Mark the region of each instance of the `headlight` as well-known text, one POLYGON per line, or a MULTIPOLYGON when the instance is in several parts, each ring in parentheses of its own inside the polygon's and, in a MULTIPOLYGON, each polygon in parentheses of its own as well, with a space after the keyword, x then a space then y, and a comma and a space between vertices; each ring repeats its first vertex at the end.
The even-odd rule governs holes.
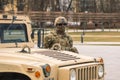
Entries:
POLYGON ((42 66, 45 77, 51 76, 50 75, 51 69, 50 65, 46 64, 43 66, 42 66))
POLYGON ((76 71, 73 69, 71 69, 70 72, 70 80, 76 80, 76 71))
POLYGON ((102 78, 104 74, 104 67, 101 65, 99 65, 98 70, 98 74, 99 78, 102 78))

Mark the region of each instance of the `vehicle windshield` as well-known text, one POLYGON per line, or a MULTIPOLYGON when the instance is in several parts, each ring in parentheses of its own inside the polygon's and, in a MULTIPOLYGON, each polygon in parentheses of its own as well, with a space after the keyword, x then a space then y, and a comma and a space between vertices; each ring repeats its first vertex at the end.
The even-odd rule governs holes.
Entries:
POLYGON ((0 43, 10 43, 23 42, 28 42, 27 32, 26 25, 24 24, 8 24, 4 23, 6 24, 0 24, 0 43))

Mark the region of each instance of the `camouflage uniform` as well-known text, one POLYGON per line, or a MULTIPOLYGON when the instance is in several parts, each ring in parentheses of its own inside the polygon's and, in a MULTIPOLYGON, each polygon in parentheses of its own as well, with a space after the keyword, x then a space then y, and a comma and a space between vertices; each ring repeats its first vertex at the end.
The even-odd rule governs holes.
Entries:
POLYGON ((63 17, 59 17, 57 18, 56 18, 54 26, 55 24, 56 28, 56 31, 54 32, 50 32, 50 34, 46 35, 44 41, 44 47, 47 48, 55 50, 64 50, 71 51, 77 53, 78 53, 77 49, 74 47, 73 46, 73 41, 71 37, 65 33, 65 27, 64 27, 66 23, 67 25, 67 20, 63 17))

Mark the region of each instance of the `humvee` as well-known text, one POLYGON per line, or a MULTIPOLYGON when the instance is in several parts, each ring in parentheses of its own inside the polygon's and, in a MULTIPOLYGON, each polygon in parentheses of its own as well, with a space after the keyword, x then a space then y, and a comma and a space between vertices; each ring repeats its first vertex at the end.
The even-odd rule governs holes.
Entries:
POLYGON ((99 57, 97 58, 86 56, 80 54, 76 54, 72 52, 59 50, 55 50, 47 49, 36 47, 31 37, 32 32, 31 21, 28 16, 22 15, 23 16, 19 15, 0 14, 0 80, 104 80, 104 74, 105 70, 104 69, 104 64, 103 59, 99 57))

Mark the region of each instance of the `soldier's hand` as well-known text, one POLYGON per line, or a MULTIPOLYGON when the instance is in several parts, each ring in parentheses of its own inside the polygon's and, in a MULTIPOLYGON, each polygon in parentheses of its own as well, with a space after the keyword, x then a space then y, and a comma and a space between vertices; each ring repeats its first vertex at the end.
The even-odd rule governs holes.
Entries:
POLYGON ((55 43, 51 48, 53 50, 61 50, 61 45, 59 43, 55 43))

